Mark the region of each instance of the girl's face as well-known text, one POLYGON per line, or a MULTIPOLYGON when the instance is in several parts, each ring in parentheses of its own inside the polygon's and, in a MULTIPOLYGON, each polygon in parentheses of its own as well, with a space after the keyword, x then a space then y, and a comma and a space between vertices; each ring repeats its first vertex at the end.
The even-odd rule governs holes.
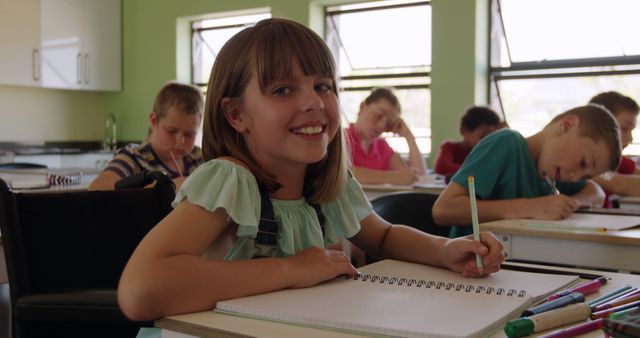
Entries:
POLYGON ((200 118, 196 115, 188 114, 171 107, 164 118, 159 118, 153 111, 150 116, 150 121, 152 132, 148 139, 158 156, 165 160, 173 157, 180 159, 192 151, 200 122, 200 118))
POLYGON ((364 101, 361 105, 356 124, 356 131, 358 132, 358 136, 363 140, 372 140, 376 138, 386 131, 391 131, 400 120, 400 111, 386 99, 378 99, 378 100, 368 104, 364 101))
POLYGON ((236 130, 242 134, 253 157, 260 166, 272 172, 283 172, 278 168, 296 166, 306 169, 306 165, 320 161, 325 157, 329 143, 333 140, 339 128, 339 116, 337 96, 332 90, 334 84, 332 78, 318 75, 310 76, 304 75, 297 61, 293 62, 291 78, 275 80, 262 92, 255 74, 251 77, 239 104, 230 109, 226 109, 226 117, 236 130))

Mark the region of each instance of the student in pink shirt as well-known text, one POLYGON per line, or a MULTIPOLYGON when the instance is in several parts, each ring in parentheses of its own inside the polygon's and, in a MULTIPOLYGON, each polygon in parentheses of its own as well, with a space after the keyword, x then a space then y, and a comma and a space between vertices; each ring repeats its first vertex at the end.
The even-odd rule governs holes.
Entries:
POLYGON ((361 103, 356 122, 350 125, 346 132, 352 160, 352 169, 357 180, 364 184, 379 184, 386 183, 402 185, 410 184, 416 181, 418 176, 426 174, 425 162, 410 129, 400 117, 401 106, 398 99, 390 88, 375 88, 367 98, 361 103), (389 145, 384 138, 379 136, 384 132, 393 132, 405 138, 409 148, 409 158, 407 164, 389 145))

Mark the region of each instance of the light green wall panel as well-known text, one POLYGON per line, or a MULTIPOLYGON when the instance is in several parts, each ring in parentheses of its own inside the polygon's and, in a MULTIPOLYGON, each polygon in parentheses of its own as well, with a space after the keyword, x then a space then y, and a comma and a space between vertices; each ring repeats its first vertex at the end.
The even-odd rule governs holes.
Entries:
MULTIPOLYGON (((146 135, 148 119, 155 93, 166 81, 188 77, 188 66, 183 66, 188 57, 184 53, 176 58, 177 24, 179 18, 196 16, 212 13, 270 7, 273 16, 290 18, 309 25, 321 34, 323 5, 354 1, 323 0, 319 1, 307 0, 238 1, 234 0, 123 0, 123 90, 118 93, 106 93, 106 111, 116 113, 120 140, 142 140, 146 135), (177 71, 177 61, 181 63, 181 72, 177 71)), ((432 125, 433 147, 436 152, 442 139, 458 137, 458 119, 463 110, 475 103, 482 103, 486 96, 482 69, 485 69, 486 49, 480 51, 482 44, 475 29, 476 24, 482 24, 486 12, 481 8, 488 0, 433 0, 433 35, 432 125)))

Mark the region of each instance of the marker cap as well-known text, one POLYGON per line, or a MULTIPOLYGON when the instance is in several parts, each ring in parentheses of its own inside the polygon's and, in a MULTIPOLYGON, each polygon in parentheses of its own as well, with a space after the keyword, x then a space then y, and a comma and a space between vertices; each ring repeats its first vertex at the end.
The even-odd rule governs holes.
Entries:
POLYGON ((534 330, 534 324, 532 320, 526 317, 521 317, 523 318, 518 318, 510 321, 506 324, 504 330, 506 334, 509 338, 515 338, 529 336, 534 330))

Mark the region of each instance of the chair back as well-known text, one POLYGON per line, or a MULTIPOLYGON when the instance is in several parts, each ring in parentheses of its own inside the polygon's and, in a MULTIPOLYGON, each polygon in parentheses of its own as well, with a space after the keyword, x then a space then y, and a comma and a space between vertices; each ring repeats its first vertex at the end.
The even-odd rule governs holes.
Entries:
POLYGON ((438 226, 434 221, 432 215, 432 208, 439 195, 426 192, 398 192, 381 196, 371 201, 374 211, 384 219, 389 222, 395 224, 403 224, 417 229, 426 233, 447 237, 449 237, 450 227, 442 226, 438 226))
POLYGON ((130 256, 147 232, 171 211, 171 203, 175 196, 175 187, 169 178, 162 185, 159 179, 155 187, 105 191, 39 192, 13 192, 6 182, 0 179, 0 228, 5 254, 13 316, 14 330, 25 332, 20 326, 20 320, 38 320, 44 316, 57 317, 61 321, 71 321, 69 313, 81 313, 85 318, 79 321, 99 320, 106 309, 99 310, 101 305, 92 307, 98 311, 82 310, 95 299, 108 298, 104 303, 113 304, 111 321, 126 320, 117 307, 115 296, 120 276, 130 256), (78 291, 93 293, 84 300, 86 304, 73 309, 74 297, 64 296, 78 291), (57 306, 63 303, 67 312, 57 310, 45 298, 55 294, 57 306), (95 290, 111 290, 103 297, 103 291, 95 290), (44 311, 48 305, 55 310, 44 311))

